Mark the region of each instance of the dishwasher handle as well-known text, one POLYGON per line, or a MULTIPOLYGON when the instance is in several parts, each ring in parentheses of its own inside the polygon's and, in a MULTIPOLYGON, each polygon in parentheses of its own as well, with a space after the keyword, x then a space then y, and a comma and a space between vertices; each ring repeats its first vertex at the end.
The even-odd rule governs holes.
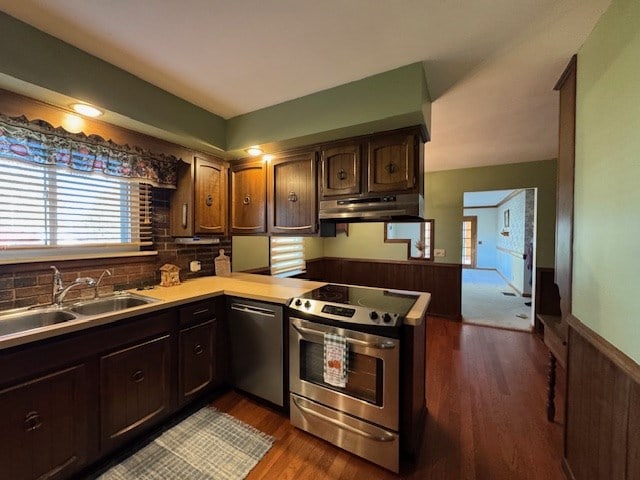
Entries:
POLYGON ((232 310, 254 315, 258 315, 270 317, 275 317, 275 312, 271 310, 266 309, 248 305, 237 303, 232 303, 231 308, 232 310))

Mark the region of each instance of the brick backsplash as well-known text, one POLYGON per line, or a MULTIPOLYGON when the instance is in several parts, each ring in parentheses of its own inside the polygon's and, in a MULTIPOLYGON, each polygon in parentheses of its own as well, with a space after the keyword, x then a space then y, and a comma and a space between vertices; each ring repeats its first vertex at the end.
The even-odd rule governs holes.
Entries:
MULTIPOLYGON (((0 310, 50 303, 52 299, 52 285, 53 277, 50 265, 55 264, 62 273, 64 286, 79 277, 89 276, 97 279, 106 267, 111 271, 113 275, 104 277, 99 288, 99 294, 106 294, 114 291, 159 284, 160 279, 159 268, 166 263, 173 263, 181 268, 180 276, 182 280, 214 274, 214 260, 220 248, 224 249, 226 255, 231 256, 231 238, 221 238, 220 245, 189 245, 175 244, 169 234, 169 203, 170 191, 161 189, 153 189, 153 221, 154 249, 158 251, 158 255, 145 257, 101 258, 50 262, 26 263, 0 266, 0 310), (189 271, 189 263, 193 260, 199 260, 202 264, 202 271, 193 273, 189 271)), ((94 292, 94 288, 76 287, 67 294, 66 300, 91 298, 94 292)))

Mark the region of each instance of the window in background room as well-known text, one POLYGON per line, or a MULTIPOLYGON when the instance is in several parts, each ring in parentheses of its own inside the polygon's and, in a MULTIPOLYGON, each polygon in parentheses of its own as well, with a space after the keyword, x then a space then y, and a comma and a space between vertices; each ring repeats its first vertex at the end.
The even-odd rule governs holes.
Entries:
POLYGON ((287 277, 299 274, 305 272, 306 267, 304 249, 303 237, 270 237, 270 272, 272 276, 287 277))
POLYGON ((477 216, 468 216, 463 218, 462 229, 462 263, 464 267, 472 268, 476 268, 476 249, 477 227, 477 216))

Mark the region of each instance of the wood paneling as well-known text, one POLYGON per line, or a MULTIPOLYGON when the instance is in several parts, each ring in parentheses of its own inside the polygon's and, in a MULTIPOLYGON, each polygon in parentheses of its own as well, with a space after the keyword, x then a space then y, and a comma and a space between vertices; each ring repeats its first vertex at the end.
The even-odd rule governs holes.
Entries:
POLYGON ((563 320, 571 311, 572 259, 573 231, 574 185, 575 155, 575 119, 576 97, 576 55, 570 62, 555 88, 560 91, 559 136, 557 185, 555 268, 555 280, 558 287, 561 300, 561 309, 563 320))
POLYGON ((329 257, 323 257, 307 261, 307 271, 303 278, 334 283, 342 283, 375 287, 429 292, 432 296, 428 313, 434 315, 461 320, 461 276, 462 268, 460 264, 447 264, 416 261, 391 261, 329 257))
POLYGON ((542 329, 542 325, 537 316, 539 315, 561 316, 560 305, 560 298, 557 285, 555 283, 554 268, 536 267, 535 308, 535 328, 539 333, 542 329))
POLYGON ((565 466, 575 480, 605 479, 610 480, 637 480, 640 469, 640 459, 638 451, 640 420, 640 366, 574 317, 570 316, 567 387, 565 438, 565 466))

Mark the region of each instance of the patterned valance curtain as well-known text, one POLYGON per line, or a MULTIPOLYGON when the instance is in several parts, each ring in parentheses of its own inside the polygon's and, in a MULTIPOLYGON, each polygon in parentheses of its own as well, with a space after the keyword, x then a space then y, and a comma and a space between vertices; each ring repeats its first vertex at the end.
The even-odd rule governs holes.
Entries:
POLYGON ((177 180, 177 158, 173 156, 148 152, 136 147, 124 146, 105 140, 97 135, 73 134, 61 128, 55 128, 43 120, 30 121, 23 116, 14 118, 0 114, 0 157, 43 165, 65 168, 85 172, 99 172, 106 175, 126 178, 164 188, 175 188, 177 180))

